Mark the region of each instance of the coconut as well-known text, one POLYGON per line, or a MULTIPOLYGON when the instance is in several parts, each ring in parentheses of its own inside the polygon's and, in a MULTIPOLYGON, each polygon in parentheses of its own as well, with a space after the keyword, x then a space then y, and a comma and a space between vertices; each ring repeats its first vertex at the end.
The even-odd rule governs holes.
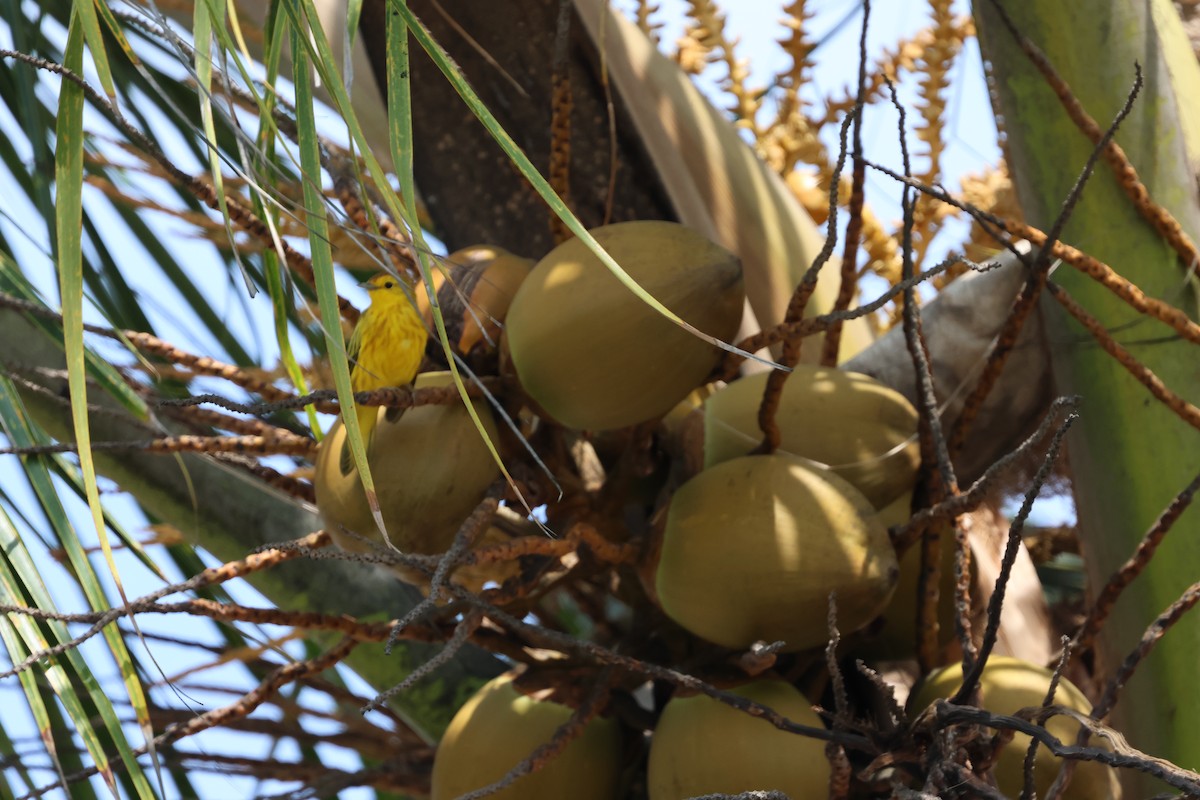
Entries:
MULTIPOLYGON (((458 250, 446 256, 430 276, 435 288, 450 342, 460 355, 467 356, 477 349, 494 350, 498 345, 502 328, 512 301, 519 287, 532 269, 534 262, 494 245, 473 245, 458 250)), ((431 330, 434 323, 433 314, 426 287, 422 282, 415 291, 416 306, 431 330)), ((431 336, 429 345, 439 360, 444 360, 441 343, 431 336)))
MULTIPOLYGON (((1012 657, 992 655, 986 662, 979 684, 979 705, 994 713, 1010 715, 1023 708, 1042 706, 1052 678, 1051 670, 1012 657)), ((1077 762, 1071 784, 1063 796, 1068 800, 1103 800, 1115 796, 1115 776, 1110 768, 1098 762, 1077 762)), ((1020 795, 1024 782, 1024 759, 1032 737, 1018 732, 999 754, 993 770, 1001 793, 1011 797, 1020 795)), ((909 701, 909 708, 915 711, 923 710, 937 699, 951 697, 962 686, 962 664, 956 663, 933 671, 909 701)), ((1045 796, 1063 763, 1044 747, 1039 747, 1035 758, 1034 783, 1038 796, 1045 796)), ((1057 687, 1053 703, 1087 715, 1093 707, 1080 690, 1063 677, 1057 687)), ((1063 744, 1073 745, 1080 728, 1079 723, 1064 715, 1057 715, 1044 722, 1045 728, 1063 744)))
MULTIPOLYGON (((878 508, 882 508, 913 487, 920 458, 916 435, 918 418, 916 410, 901 394, 865 375, 828 368, 798 364, 785 383, 776 417, 781 435, 779 451, 802 457, 830 470, 854 485, 878 508)), ((763 439, 757 417, 769 373, 754 373, 732 383, 705 401, 705 463, 709 466, 749 453, 763 439)))
MULTIPOLYGON (((385 526, 392 543, 405 553, 434 554, 447 550, 460 526, 501 473, 462 402, 449 405, 425 405, 398 411, 382 407, 368 449, 368 458, 385 526)), ((356 469, 342 473, 341 450, 348 446, 340 419, 321 443, 315 466, 315 489, 317 504, 327 529, 339 547, 356 552, 369 551, 381 541, 356 469)), ((453 381, 448 371, 419 374, 415 386, 421 388, 449 385, 453 381)), ((485 400, 477 399, 473 404, 490 439, 496 441, 498 434, 485 400)))
MULTIPOLYGON (((552 738, 556 730, 572 716, 572 710, 555 702, 537 700, 515 690, 511 672, 486 683, 455 715, 438 746, 432 772, 431 800, 452 800, 494 782, 552 738)), ((494 800, 616 800, 620 797, 621 747, 618 726, 611 720, 596 718, 588 723, 581 734, 539 770, 522 777, 503 790, 488 796, 494 800)))
POLYGON ((784 455, 738 457, 702 471, 678 489, 670 502, 655 585, 661 606, 671 618, 698 636, 729 648, 745 648, 757 641, 784 641, 786 650, 800 650, 825 644, 827 636, 826 610, 830 593, 836 594, 838 628, 843 632, 855 631, 878 615, 889 601, 899 573, 895 552, 869 501, 851 485, 834 474, 816 472, 797 459, 784 455))
MULTIPOLYGON (((609 431, 663 416, 708 377, 720 358, 720 350, 661 316, 619 282, 581 240, 574 238, 556 247, 540 261, 518 291, 507 318, 506 343, 521 386, 542 411, 567 427, 609 431)), ((590 231, 597 241, 641 287, 686 322, 723 341, 735 336, 742 317, 744 296, 741 266, 733 255, 681 224, 645 221, 613 224, 590 231)))
MULTIPOLYGON (((712 794, 737 795, 752 791, 779 791, 792 798, 812 798, 828 796, 830 772, 823 741, 780 730, 767 721, 749 715, 704 695, 671 698, 665 708, 652 737, 648 769, 648 791, 650 800, 674 800, 712 794)), ((823 727, 821 721, 798 690, 781 680, 759 680, 731 692, 771 708, 794 722, 818 728, 823 727)))

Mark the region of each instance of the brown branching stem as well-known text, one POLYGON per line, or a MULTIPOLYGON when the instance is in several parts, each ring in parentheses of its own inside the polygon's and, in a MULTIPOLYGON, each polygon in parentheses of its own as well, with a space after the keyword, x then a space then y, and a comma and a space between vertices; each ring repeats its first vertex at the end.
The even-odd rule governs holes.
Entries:
MULTIPOLYGON (((845 245, 841 267, 840 283, 833 307, 833 311, 844 311, 849 307, 857 288, 857 269, 859 244, 862 231, 865 200, 865 169, 862 139, 862 110, 865 106, 867 90, 867 32, 871 11, 870 0, 863 0, 863 15, 859 43, 859 63, 856 100, 852 131, 852 177, 845 245)), ((842 329, 841 323, 834 323, 825 333, 820 362, 823 366, 833 367, 837 365, 842 329)))
MULTIPOLYGON (((151 334, 129 330, 115 330, 85 323, 83 327, 86 332, 121 341, 127 341, 144 353, 157 356, 197 374, 221 378, 270 400, 280 400, 291 397, 287 392, 235 365, 227 364, 205 356, 197 356, 151 334)), ((0 292, 0 306, 62 323, 62 315, 37 303, 0 292)))
MULTIPOLYGON (((996 729, 1006 729, 1029 735, 1060 759, 1076 761, 1096 761, 1113 767, 1133 769, 1157 778, 1188 795, 1200 794, 1200 776, 1136 750, 1126 745, 1112 751, 1093 747, 1085 747, 1063 744, 1041 724, 1015 716, 995 714, 980 708, 938 700, 933 707, 934 724, 938 729, 954 725, 984 726, 996 729)), ((1076 718, 1074 711, 1057 706, 1052 706, 1046 709, 1039 709, 1039 714, 1064 713, 1076 718)))
POLYGON ((486 786, 463 795, 457 800, 479 800, 509 787, 519 778, 541 769, 581 735, 589 722, 600 714, 608 698, 613 670, 605 666, 597 673, 590 691, 578 708, 574 710, 569 719, 557 728, 549 741, 541 745, 498 780, 486 786))
POLYGON ((772 709, 734 694, 723 691, 700 679, 672 668, 658 665, 620 653, 596 643, 584 641, 572 636, 529 623, 492 605, 461 587, 449 586, 449 590, 466 605, 480 609, 494 623, 524 637, 530 645, 559 651, 583 659, 588 663, 611 666, 623 672, 663 681, 692 693, 702 693, 720 702, 767 721, 778 729, 826 741, 837 741, 848 749, 875 755, 878 751, 874 743, 865 736, 795 723, 772 709))
MULTIPOLYGON (((569 53, 572 6, 569 0, 559 0, 554 43, 551 85, 550 161, 548 167, 548 181, 558 196, 569 206, 570 201, 571 123, 573 103, 569 66, 569 53)), ((550 216, 550 227, 556 244, 560 244, 573 236, 566 223, 553 212, 550 216)))
MULTIPOLYGON (((908 289, 930 280, 961 264, 975 272, 986 272, 999 266, 998 262, 977 264, 958 256, 953 256, 907 280, 902 280, 871 301, 843 311, 835 311, 813 317, 805 318, 792 323, 783 323, 750 336, 738 343, 737 348, 747 352, 754 352, 765 347, 770 347, 790 337, 808 337, 828 330, 835 324, 869 316, 902 295, 908 289)), ((745 357, 736 353, 727 353, 716 374, 722 381, 733 378, 745 357)))
MULTIPOLYGON (((201 436, 185 435, 137 441, 104 441, 91 443, 91 450, 134 450, 154 454, 170 454, 187 452, 202 453, 232 453, 262 455, 281 455, 314 456, 317 444, 312 440, 292 435, 284 437, 246 436, 201 436)), ((78 451, 78 446, 73 443, 62 442, 53 444, 0 448, 0 455, 39 455, 78 451)))
POLYGON ((334 193, 350 221, 368 237, 380 245, 397 274, 405 276, 410 284, 414 285, 422 279, 413 254, 410 249, 412 245, 408 237, 401 232, 388 217, 378 214, 369 214, 353 184, 348 174, 339 173, 334 175, 334 193))
POLYGON ((997 460, 982 476, 965 491, 930 507, 916 512, 907 522, 890 530, 892 541, 899 554, 903 555, 916 541, 926 526, 937 520, 949 520, 978 508, 983 501, 1015 466, 1025 460, 1033 451, 1056 427, 1058 417, 1062 412, 1075 410, 1081 402, 1078 396, 1060 397, 1052 403, 1037 430, 1010 453, 997 460))
POLYGON ((1200 601, 1200 581, 1187 588, 1176 601, 1148 626, 1137 646, 1128 654, 1106 686, 1104 691, 1094 707, 1092 714, 1093 719, 1100 720, 1107 716, 1115 705, 1120 691, 1132 677, 1137 668, 1145 659, 1170 628, 1200 601))
POLYGON ((1187 424, 1200 431, 1200 409, 1173 391, 1151 370, 1139 361, 1124 347, 1115 340, 1100 321, 1088 312, 1062 287, 1051 281, 1046 286, 1051 295, 1063 308, 1083 326, 1098 344, 1137 380, 1157 399, 1187 424))
MULTIPOLYGON (((1036 796, 1034 781, 1035 760, 1039 744, 1036 740, 1031 740, 1026 752, 1023 764, 1023 785, 1020 800, 1034 800, 1036 796)), ((1063 637, 1063 649, 1056 666, 1052 673, 1050 682, 1043 700, 1042 707, 1046 710, 1054 704, 1054 698, 1064 670, 1070 658, 1071 652, 1071 646, 1067 638, 1063 637)))
POLYGON ((140 598, 135 602, 100 613, 87 631, 71 640, 32 654, 23 661, 0 674, 0 679, 10 677, 26 670, 39 661, 51 658, 78 646, 103 630, 107 625, 145 605, 152 604, 162 598, 179 592, 190 591, 244 577, 252 573, 271 568, 277 564, 303 556, 311 549, 323 547, 331 541, 325 531, 317 531, 291 543, 285 548, 272 548, 251 555, 244 559, 208 569, 185 581, 164 587, 140 598))
POLYGON ((1086 618, 1071 641, 1071 647, 1075 653, 1087 652, 1092 646, 1095 635, 1099 632, 1124 589, 1143 571, 1161 543, 1176 521, 1189 506, 1200 488, 1200 473, 1178 494, 1173 499, 1151 526, 1137 546, 1134 552, 1112 575, 1098 594, 1086 618))
MULTIPOLYGON (((274 696, 285 686, 307 677, 316 675, 340 663, 359 644, 354 639, 346 638, 330 649, 314 658, 280 666, 266 677, 258 686, 233 703, 201 714, 194 715, 185 722, 171 726, 153 739, 153 743, 134 749, 134 755, 141 755, 212 728, 225 725, 246 717, 274 696)), ((71 785, 87 779, 99 773, 99 767, 91 766, 65 777, 66 784, 71 785)), ((63 784, 54 782, 25 795, 22 799, 40 797, 63 784)))
MULTIPOLYGON (((913 363, 915 375, 922 472, 927 479, 936 474, 936 480, 929 480, 929 495, 934 502, 959 494, 959 490, 942 430, 927 344, 923 335, 921 317, 914 286, 905 290, 902 308, 902 324, 908 351, 913 363)), ((917 657, 923 673, 932 669, 936 662, 939 636, 939 624, 937 618, 941 563, 938 531, 933 527, 925 529, 922 536, 921 569, 918 585, 918 638, 917 657)), ((903 226, 901 247, 903 280, 911 279, 915 272, 913 241, 915 201, 911 190, 906 184, 902 190, 903 226)), ((907 143, 906 113, 897 96, 895 86, 889 80, 888 84, 892 103, 899 114, 898 128, 904 174, 911 177, 912 171, 907 143)), ((968 650, 963 657, 970 658, 971 654, 968 650)))
MULTIPOLYGON (((807 305, 816 287, 820 271, 829 260, 837 243, 837 213, 840 178, 848 153, 847 139, 850 125, 861 113, 861 109, 854 109, 841 124, 839 153, 831 181, 829 193, 829 213, 825 243, 803 276, 788 304, 782 325, 793 325, 803 319, 807 305)), ((787 370, 774 370, 770 373, 759 410, 758 421, 765 438, 755 452, 771 454, 778 448, 781 436, 776 420, 776 415, 786 380, 799 360, 802 337, 795 333, 784 336, 780 363, 787 370)))
POLYGON ((1051 241, 1046 233, 1021 221, 998 217, 952 196, 940 187, 927 186, 885 167, 867 160, 867 165, 873 169, 964 212, 992 231, 997 241, 1019 257, 1021 255, 1002 234, 1026 240, 1043 249, 1049 247, 1052 258, 1062 261, 1095 280, 1140 314, 1151 317, 1167 325, 1188 341, 1200 343, 1200 325, 1190 319, 1186 312, 1168 303, 1149 296, 1139 287, 1096 258, 1060 241, 1051 241))
POLYGON ((987 611, 987 619, 977 657, 969 663, 964 653, 963 684, 951 700, 955 703, 961 703, 971 697, 981 677, 988 658, 998 637, 1002 607, 1006 594, 1008 581, 1018 552, 1022 546, 1021 535, 1025 522, 1032 510, 1033 504, 1053 469, 1065 440, 1066 435, 1078 415, 1071 412, 1056 431, 1052 439, 1046 455, 1033 478, 1031 486, 1026 492, 1019 510, 1011 523, 1006 546, 993 592, 989 600, 987 611))

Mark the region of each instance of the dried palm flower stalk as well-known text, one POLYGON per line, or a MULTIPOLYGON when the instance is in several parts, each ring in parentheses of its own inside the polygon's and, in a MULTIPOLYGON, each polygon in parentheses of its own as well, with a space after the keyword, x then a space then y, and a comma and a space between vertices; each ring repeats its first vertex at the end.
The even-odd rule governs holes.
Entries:
MULTIPOLYGON (((916 104, 919 112, 919 121, 915 130, 916 138, 925 144, 926 168, 915 177, 924 183, 933 184, 941 180, 941 159, 945 145, 944 128, 945 102, 943 94, 949 84, 949 73, 964 42, 951 12, 951 0, 929 0, 933 24, 930 30, 932 35, 919 58, 918 69, 922 74, 918 83, 919 97, 916 104)), ((914 258, 918 267, 922 264, 930 243, 940 228, 939 219, 944 219, 945 213, 938 210, 944 207, 921 194, 914 208, 914 227, 913 232, 914 258)))
POLYGON ((737 58, 735 52, 737 40, 729 40, 725 33, 725 17, 711 0, 689 0, 687 14, 690 21, 678 43, 675 59, 686 72, 699 75, 709 63, 724 62, 728 72, 720 88, 733 97, 734 103, 727 110, 733 114, 737 125, 751 130, 757 138, 760 134, 756 121, 758 111, 761 105, 761 92, 749 90, 745 85, 749 74, 746 60, 737 58))
POLYGON ((638 27, 656 46, 660 44, 659 30, 662 26, 662 23, 653 19, 654 15, 659 12, 661 6, 652 4, 647 0, 638 0, 634 13, 634 20, 638 27))

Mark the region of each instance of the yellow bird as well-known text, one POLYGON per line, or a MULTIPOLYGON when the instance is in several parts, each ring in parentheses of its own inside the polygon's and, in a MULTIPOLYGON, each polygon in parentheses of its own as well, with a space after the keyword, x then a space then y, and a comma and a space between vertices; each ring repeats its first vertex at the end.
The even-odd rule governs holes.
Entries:
MULTIPOLYGON (((376 275, 361 285, 370 292, 370 305, 360 318, 347 346, 347 354, 352 366, 351 382, 354 392, 372 391, 380 388, 404 386, 412 382, 421 365, 428 335, 423 320, 406 292, 405 285, 394 275, 384 272, 376 275)), ((377 406, 357 406, 356 414, 364 443, 369 447, 378 412, 377 406)), ((341 467, 344 474, 349 472, 353 457, 347 444, 341 456, 341 467)))

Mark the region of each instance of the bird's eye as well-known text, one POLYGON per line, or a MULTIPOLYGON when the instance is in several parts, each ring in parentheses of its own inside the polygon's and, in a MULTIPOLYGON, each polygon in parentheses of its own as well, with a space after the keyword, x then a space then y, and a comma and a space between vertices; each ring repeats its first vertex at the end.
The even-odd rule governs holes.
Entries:
POLYGON ((389 289, 393 287, 394 286, 393 282, 389 281, 388 281, 384 283, 384 288, 389 289))

